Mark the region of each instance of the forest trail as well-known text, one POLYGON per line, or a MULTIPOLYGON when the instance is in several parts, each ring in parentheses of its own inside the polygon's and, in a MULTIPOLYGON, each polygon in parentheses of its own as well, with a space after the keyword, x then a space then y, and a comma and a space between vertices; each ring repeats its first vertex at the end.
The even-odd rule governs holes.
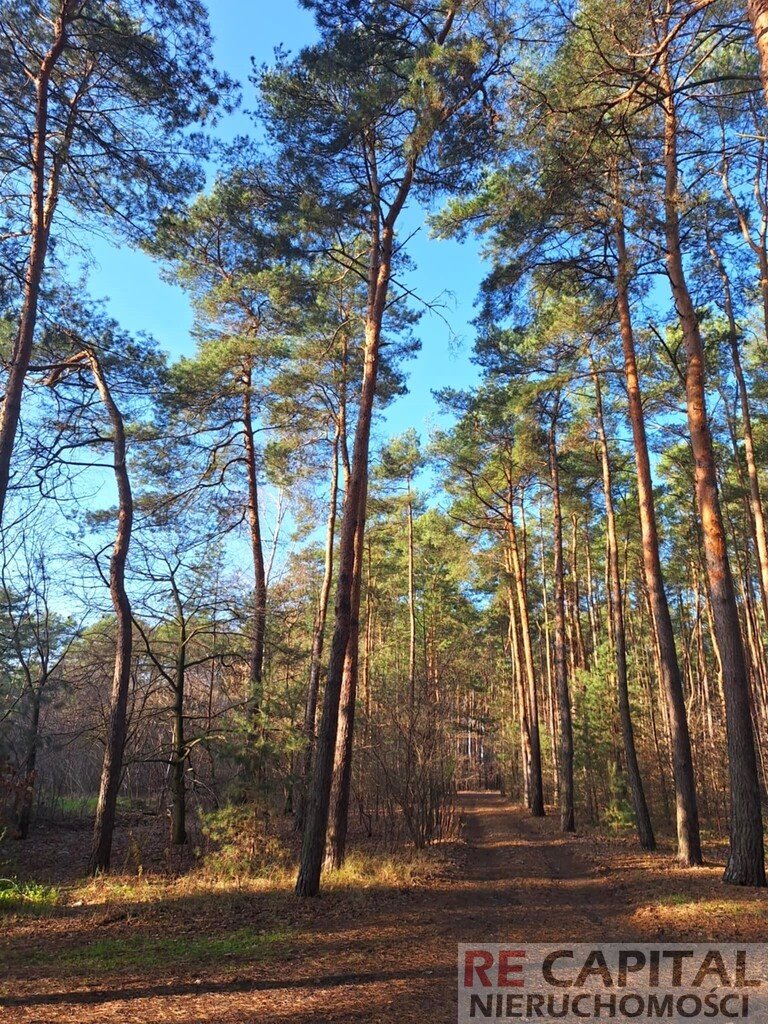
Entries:
MULTIPOLYGON (((67 1021, 71 1024, 159 1024, 170 1020, 182 1024, 342 1024, 383 1022, 449 1024, 455 1016, 457 942, 514 940, 529 941, 734 937, 760 927, 768 907, 764 893, 745 892, 743 904, 731 904, 718 916, 721 868, 713 866, 694 873, 675 868, 668 856, 649 857, 636 852, 629 841, 589 836, 563 837, 555 814, 535 820, 496 793, 461 794, 462 841, 455 867, 421 887, 387 889, 339 899, 333 894, 301 904, 287 896, 267 909, 273 923, 277 913, 290 928, 284 944, 262 963, 230 965, 212 956, 199 970, 148 970, 138 974, 90 972, 90 983, 55 971, 56 944, 52 948, 52 971, 32 973, 20 964, 2 986, 0 1020, 25 1024, 67 1021)), ((187 931, 213 928, 218 923, 215 896, 206 904, 174 909, 174 928, 186 913, 187 931)), ((240 905, 220 904, 231 929, 264 924, 264 907, 256 911, 253 897, 240 905)), ((137 911, 111 925, 155 938, 165 922, 154 913, 137 911)), ((71 939, 71 928, 59 934, 64 944, 71 939)), ((38 929, 35 949, 47 940, 38 929)))

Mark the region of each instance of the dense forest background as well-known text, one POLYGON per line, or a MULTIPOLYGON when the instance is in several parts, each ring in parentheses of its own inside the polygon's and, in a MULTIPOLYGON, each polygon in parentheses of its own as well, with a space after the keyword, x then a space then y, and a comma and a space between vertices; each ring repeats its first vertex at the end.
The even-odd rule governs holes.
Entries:
POLYGON ((303 0, 316 22, 316 41, 296 54, 281 52, 240 85, 214 64, 206 8, 197 0, 4 0, 0 6, 0 344, 3 396, 0 412, 0 845, 22 844, 38 822, 83 809, 95 817, 90 870, 109 870, 116 820, 130 806, 159 816, 170 848, 245 843, 253 871, 299 860, 298 894, 316 894, 322 872, 343 866, 349 831, 420 848, 452 835, 456 789, 502 789, 571 832, 583 822, 634 831, 645 850, 672 833, 683 865, 701 863, 701 835, 729 835, 726 882, 762 887, 768 720, 768 537, 763 500, 768 439, 768 152, 768 7, 763 0, 379 0, 303 0), (477 382, 439 389, 440 425, 430 432, 387 428, 386 408, 407 390, 409 363, 437 316, 451 322, 451 302, 413 287, 412 235, 419 227, 433 239, 465 239, 464 259, 484 264, 472 328, 477 382), (184 288, 194 309, 194 352, 171 359, 161 336, 131 335, 90 293, 82 255, 105 241, 150 253, 160 274, 184 288), (225 143, 216 126, 239 105, 249 132, 225 143))

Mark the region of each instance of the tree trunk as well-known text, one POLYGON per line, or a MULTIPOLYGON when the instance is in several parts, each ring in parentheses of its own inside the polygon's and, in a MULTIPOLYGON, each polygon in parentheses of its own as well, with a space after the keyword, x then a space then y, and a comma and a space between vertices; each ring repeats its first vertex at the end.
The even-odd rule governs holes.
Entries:
POLYGON ((584 529, 587 593, 587 600, 592 648, 592 657, 595 658, 600 645, 600 622, 595 600, 593 566, 591 548, 591 539, 588 521, 584 529))
POLYGON ((571 708, 567 667, 565 593, 563 554, 563 530, 556 431, 560 397, 555 395, 548 441, 551 484, 552 488, 555 595, 555 632, 554 655, 555 681, 559 708, 560 738, 559 781, 561 827, 564 832, 575 832, 574 787, 574 752, 571 708))
POLYGON ((513 500, 510 493, 509 508, 508 534, 511 558, 511 567, 515 584, 525 672, 530 751, 530 805, 531 814, 536 817, 543 817, 545 813, 543 793, 542 766, 539 721, 538 701, 526 586, 515 525, 513 500))
POLYGON ((305 746, 302 754, 299 775, 299 784, 296 802, 296 824, 299 829, 303 827, 306 805, 306 793, 309 784, 314 743, 315 725, 328 608, 333 577, 334 552, 338 499, 340 426, 337 424, 333 445, 329 508, 326 532, 324 571, 315 622, 304 721, 305 746))
POLYGON ((409 478, 407 497, 407 534, 408 556, 408 601, 409 623, 409 696, 411 710, 415 705, 416 667, 416 617, 415 596, 414 561, 413 504, 411 490, 411 483, 409 478))
POLYGON ((252 367, 249 360, 243 367, 243 382, 242 413, 248 497, 248 517, 254 573, 254 592, 253 629, 248 682, 249 696, 254 714, 259 710, 262 696, 262 680, 266 632, 267 594, 266 571, 260 520, 258 478, 258 469, 251 408, 252 388, 252 367))
MULTIPOLYGON (((766 623, 768 626, 768 538, 756 459, 752 421, 748 393, 739 351, 739 332, 734 312, 729 274, 710 241, 710 252, 723 282, 724 306, 729 326, 728 335, 729 345, 739 398, 749 491, 749 504, 752 520, 753 534, 758 560, 761 599, 766 623)), ((768 329, 768 317, 766 323, 768 329)))
POLYGON ((31 358, 37 321, 39 297, 49 242, 51 222, 58 198, 59 163, 54 157, 50 173, 47 169, 48 115, 49 93, 52 75, 66 45, 68 27, 74 0, 63 0, 55 24, 52 44, 42 60, 35 82, 35 121, 31 147, 32 172, 31 177, 30 246, 25 273, 18 332, 14 343, 3 400, 0 409, 0 523, 3 515, 10 479, 12 454, 20 417, 23 389, 31 358))
POLYGON ((623 600, 620 572, 618 544, 612 490, 611 470, 608 443, 605 428, 601 386, 599 374, 594 362, 590 360, 595 389, 596 417, 601 456, 603 487, 606 511, 610 592, 609 602, 616 667, 619 713, 629 786, 640 844, 643 849, 655 850, 656 843, 645 794, 637 756, 629 697, 623 600))
POLYGON ((365 718, 363 734, 363 742, 367 746, 370 736, 372 705, 371 678, 371 662, 374 644, 374 582, 372 574, 372 560, 371 543, 369 538, 367 545, 366 601, 365 610, 365 632, 364 655, 362 671, 362 687, 365 712, 365 718))
POLYGON ((555 712, 556 702, 553 667, 552 662, 552 651, 546 566, 543 519, 542 509, 540 505, 539 522, 540 529, 539 534, 540 545, 542 602, 543 614, 543 638, 548 704, 548 723, 552 756, 554 799, 553 803, 559 803, 560 784, 559 765, 559 748, 556 716, 555 712))
POLYGON ((629 266, 626 248, 623 210, 618 202, 614 227, 618 261, 616 292, 624 362, 629 414, 632 431, 636 467, 644 572, 667 712, 676 796, 676 818, 678 859, 683 866, 696 866, 702 863, 697 802, 689 731, 679 664, 661 564, 653 485, 635 348, 629 292, 629 266))
POLYGON ((525 673, 520 653, 520 646, 517 623, 517 612, 512 582, 513 576, 510 553, 508 549, 506 554, 509 579, 508 594, 508 639, 512 664, 513 686, 513 714, 516 709, 520 729, 521 765, 523 788, 523 801, 526 807, 532 809, 531 774, 532 757, 531 752, 531 736, 528 709, 525 690, 525 673))
POLYGON ((39 723, 43 688, 46 684, 43 679, 36 687, 32 699, 32 712, 30 721, 27 752, 24 763, 24 786, 17 822, 18 839, 25 840, 28 836, 31 818, 34 789, 34 782, 38 744, 39 723))
POLYGON ((341 870, 345 859, 351 789, 354 725, 358 675, 359 633, 359 621, 361 598, 362 566, 365 532, 365 507, 367 496, 367 486, 363 488, 357 534, 355 543, 354 580, 351 604, 350 632, 339 706, 339 716, 335 748, 325 863, 326 869, 341 870))
POLYGON ((726 535, 719 499, 714 450, 706 409, 704 346, 695 309, 687 287, 680 241, 676 108, 668 56, 662 55, 661 80, 664 92, 665 220, 667 270, 686 349, 687 364, 685 381, 689 430, 694 460, 696 498, 700 518, 716 643, 722 666, 725 697, 731 804, 730 825, 730 854, 723 880, 731 884, 766 886, 759 781, 751 717, 749 683, 734 587, 726 544, 726 535))
MULTIPOLYGON (((394 224, 407 195, 407 188, 401 187, 397 203, 390 209, 379 236, 377 213, 375 218, 371 248, 368 313, 366 320, 363 377, 348 492, 342 517, 339 550, 339 569, 336 595, 334 630, 311 788, 296 887, 297 895, 306 897, 318 895, 325 848, 340 700, 353 617, 353 595, 355 580, 355 548, 360 520, 365 518, 364 497, 366 493, 371 424, 378 371, 381 331, 391 272, 391 263, 394 240, 394 224)), ((410 183, 411 174, 402 186, 410 183)))
POLYGON ((578 517, 576 513, 572 513, 571 518, 572 527, 571 538, 571 617, 573 625, 572 631, 575 643, 575 663, 578 668, 588 668, 587 656, 582 627, 580 606, 581 600, 579 581, 578 552, 578 517))
MULTIPOLYGON (((418 155, 432 136, 428 123, 421 120, 421 133, 411 134, 414 144, 409 153, 394 195, 389 203, 383 204, 377 166, 378 151, 374 131, 363 133, 371 202, 368 292, 362 384, 352 459, 349 489, 342 518, 334 628, 327 681, 306 825, 304 832, 296 892, 300 896, 313 896, 318 894, 325 846, 340 698, 352 624, 355 571, 361 572, 361 559, 355 566, 356 540, 360 519, 364 527, 371 425, 378 372, 381 334, 392 270, 395 228, 414 182, 418 155)), ((434 42, 441 47, 453 27, 457 10, 450 8, 434 42)))
POLYGON ((176 592, 177 612, 180 617, 180 629, 176 662, 176 669, 173 690, 173 721, 171 779, 172 803, 172 844, 181 845, 187 843, 186 820, 186 801, 184 769, 187 754, 184 733, 184 702, 186 667, 186 649, 187 645, 186 626, 180 601, 176 592))
POLYGON ((114 470, 118 494, 118 524, 110 565, 109 586, 116 619, 116 647, 108 733, 103 762, 90 859, 90 868, 93 873, 109 870, 118 793, 121 780, 124 750, 127 731, 127 711, 132 649, 132 616, 130 603, 125 587, 125 572, 133 522, 133 501, 127 465, 126 442, 123 418, 113 399, 96 356, 89 352, 89 359, 100 396, 108 412, 113 431, 114 470))
POLYGON ((754 34, 760 62, 760 74, 766 101, 768 104, 768 0, 747 0, 747 10, 754 34))

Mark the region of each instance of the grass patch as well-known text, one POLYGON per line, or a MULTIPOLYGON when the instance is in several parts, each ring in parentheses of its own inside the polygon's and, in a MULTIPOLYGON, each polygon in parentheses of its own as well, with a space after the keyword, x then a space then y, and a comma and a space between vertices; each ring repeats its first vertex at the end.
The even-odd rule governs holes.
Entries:
MULTIPOLYGON (((97 802, 97 795, 76 797, 62 796, 52 801, 50 806, 54 817, 90 818, 95 814, 97 802)), ((133 804, 129 797, 118 797, 117 808, 119 812, 131 811, 133 804)))
POLYGON ((101 875, 72 886, 68 893, 70 903, 77 905, 88 905, 132 903, 145 904, 164 899, 174 894, 185 895, 188 888, 191 894, 198 894, 196 889, 188 879, 170 879, 161 875, 153 876, 139 876, 101 875))
POLYGON ((283 931, 256 931, 247 927, 230 932, 190 936, 186 935, 153 938, 141 935, 100 939, 75 948, 59 948, 55 958, 58 966, 84 973, 130 969, 165 969, 220 964, 221 960, 261 962, 269 959, 286 940, 288 934, 283 931))
MULTIPOLYGON (((395 889, 418 884, 440 873, 446 862, 432 849, 425 851, 388 854, 380 852, 351 851, 347 856, 343 868, 338 871, 323 871, 322 886, 324 891, 346 892, 358 894, 368 889, 384 888, 395 889)), ((235 883, 240 891, 293 893, 298 867, 294 863, 276 865, 269 871, 256 874, 246 874, 230 879, 219 877, 215 872, 211 875, 209 865, 204 865, 197 875, 198 883, 205 884, 205 880, 209 878, 209 887, 235 883)), ((195 875, 188 879, 193 883, 195 875)))
POLYGON ((665 906, 695 908, 697 913, 702 916, 725 913, 731 915, 756 914, 765 915, 768 909, 764 902, 755 900, 754 902, 733 900, 701 898, 694 894, 677 893, 664 896, 659 899, 658 903, 665 906))
MULTIPOLYGON (((151 904, 160 901, 169 901, 231 894, 294 893, 297 865, 291 863, 273 866, 270 871, 256 873, 245 871, 236 875, 218 872, 218 864, 204 864, 182 876, 175 877, 147 874, 140 876, 106 875, 86 880, 67 889, 67 902, 71 905, 151 904)), ((324 872, 322 884, 324 890, 340 892, 347 891, 358 893, 367 889, 386 888, 395 889, 419 884, 444 873, 447 859, 433 847, 429 850, 394 853, 351 851, 343 869, 337 872, 324 872)))
POLYGON ((10 878, 2 878, 0 882, 0 913, 6 912, 16 912, 23 909, 45 910, 55 905, 58 901, 59 893, 57 888, 33 881, 21 881, 10 878))
MULTIPOLYGON (((392 855, 370 854, 356 851, 349 854, 342 869, 336 872, 326 872, 323 877, 323 886, 328 889, 349 889, 356 890, 374 887, 394 888, 417 884, 438 873, 442 863, 433 850, 428 853, 414 852, 409 856, 405 856, 401 853, 392 855)), ((291 874, 291 885, 296 880, 291 874)))
POLYGON ((690 905, 698 902, 698 897, 694 894, 674 893, 659 897, 658 902, 660 905, 681 907, 690 905))

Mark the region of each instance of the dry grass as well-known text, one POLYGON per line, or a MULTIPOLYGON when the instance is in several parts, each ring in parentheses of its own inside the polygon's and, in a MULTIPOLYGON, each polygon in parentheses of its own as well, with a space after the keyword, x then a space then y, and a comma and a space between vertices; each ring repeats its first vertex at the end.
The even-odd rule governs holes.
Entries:
MULTIPOLYGON (((203 865, 177 877, 160 874, 122 875, 104 875, 61 886, 57 889, 59 906, 79 907, 110 906, 129 904, 149 905, 162 901, 175 901, 193 898, 205 898, 234 893, 245 895, 274 894, 288 896, 293 894, 296 876, 296 866, 279 865, 257 875, 244 874, 237 876, 221 875, 203 865)), ((351 851, 342 870, 323 873, 323 891, 339 895, 359 893, 366 890, 408 888, 428 883, 431 878, 446 871, 449 863, 446 855, 436 847, 425 851, 404 850, 398 853, 351 851)))

